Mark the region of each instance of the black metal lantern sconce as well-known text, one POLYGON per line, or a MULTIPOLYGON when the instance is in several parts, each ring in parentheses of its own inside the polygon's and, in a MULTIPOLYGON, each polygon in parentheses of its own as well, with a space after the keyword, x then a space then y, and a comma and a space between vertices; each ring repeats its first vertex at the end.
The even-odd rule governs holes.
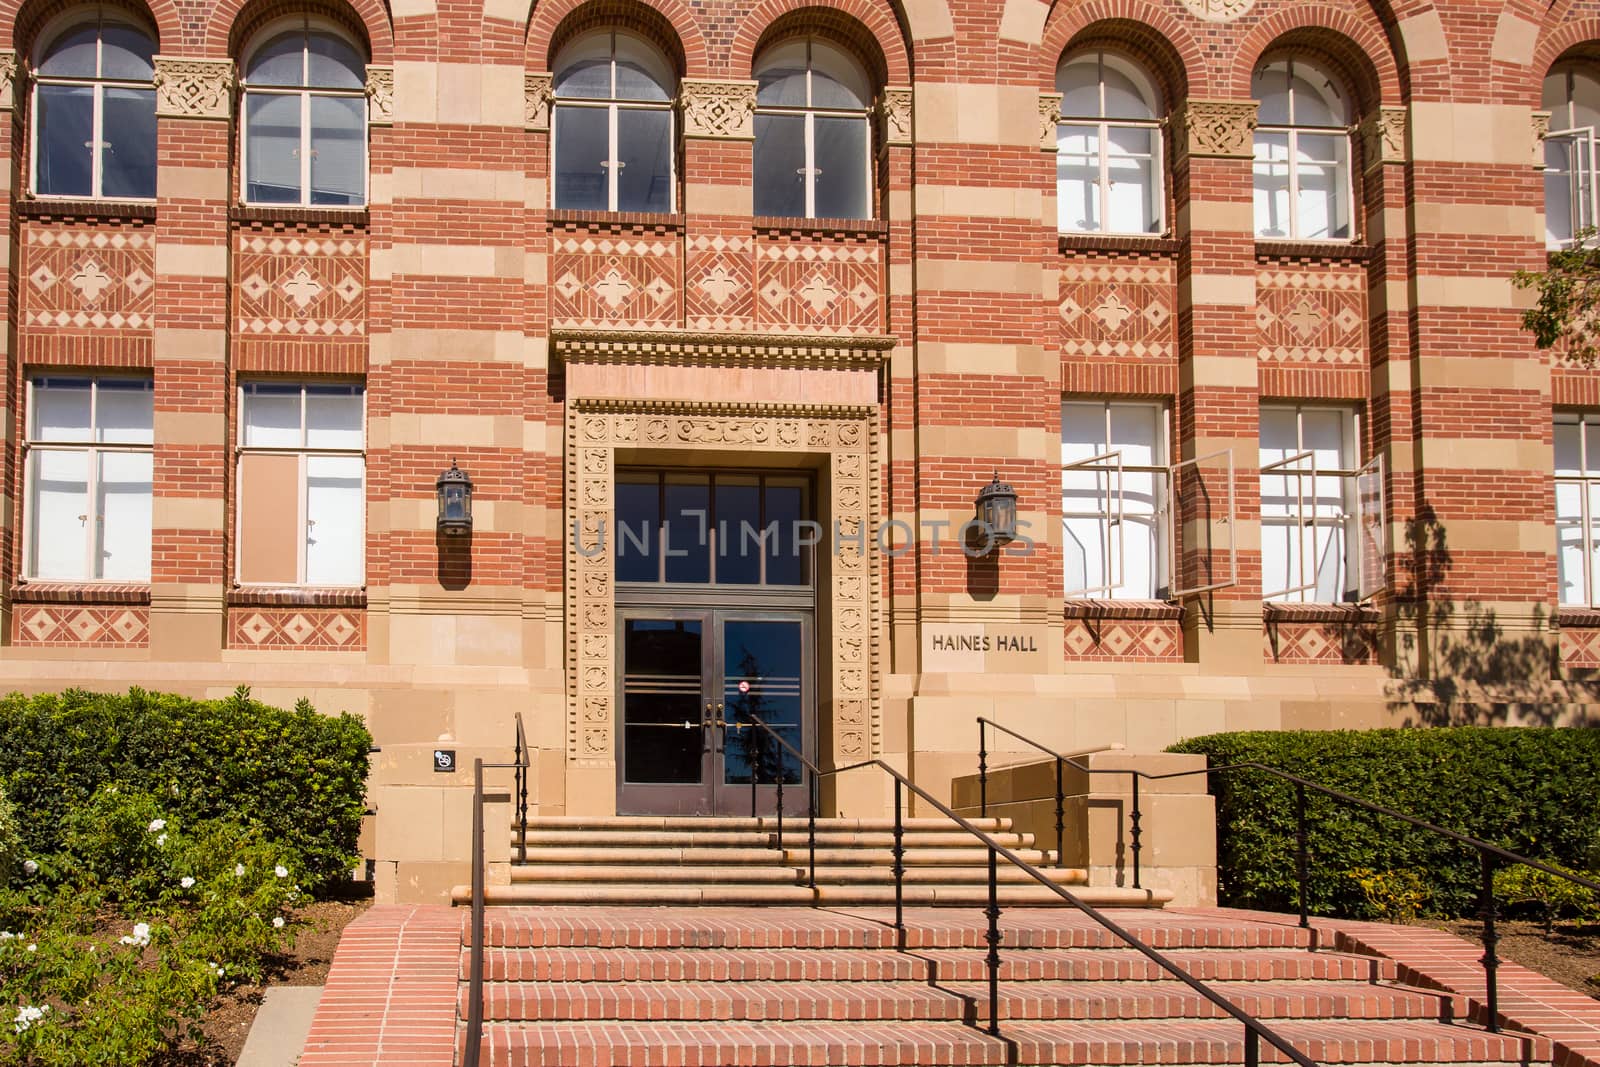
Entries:
POLYGON ((981 490, 976 500, 976 521, 982 526, 988 537, 989 544, 994 547, 1001 547, 1015 540, 1017 528, 1017 494, 1010 485, 1000 481, 996 470, 992 481, 981 490))
POLYGON ((456 458, 452 458, 451 467, 440 475, 436 482, 437 504, 438 508, 437 529, 439 534, 448 537, 460 537, 469 535, 472 528, 472 498, 473 484, 468 474, 457 466, 456 458))

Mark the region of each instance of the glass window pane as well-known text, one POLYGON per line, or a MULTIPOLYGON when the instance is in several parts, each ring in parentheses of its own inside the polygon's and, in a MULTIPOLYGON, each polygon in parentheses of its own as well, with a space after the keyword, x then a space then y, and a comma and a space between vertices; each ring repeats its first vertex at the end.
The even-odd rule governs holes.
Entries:
POLYGON ((607 99, 611 97, 611 61, 608 55, 593 57, 570 63, 557 74, 553 83, 553 89, 556 96, 566 98, 607 99))
POLYGON ((92 196, 92 159, 94 88, 86 86, 41 85, 37 89, 37 135, 36 186, 38 194, 60 196, 92 196))
POLYGON ((620 582, 655 582, 660 580, 660 479, 655 474, 622 473, 617 476, 615 506, 616 524, 614 554, 616 580, 620 582))
POLYGON ((1558 522, 1581 523, 1582 515, 1583 485, 1579 482, 1559 482, 1555 483, 1555 514, 1558 522))
POLYGON ((1297 601, 1304 599, 1298 594, 1284 594, 1285 590, 1300 583, 1292 577, 1298 571, 1298 540, 1293 522, 1262 522, 1262 570, 1263 592, 1267 599, 1297 601))
POLYGON ((572 210, 608 210, 609 200, 606 163, 609 159, 609 114, 606 108, 556 106, 554 110, 555 208, 572 210))
POLYGON ((665 566, 666 582, 707 583, 710 579, 710 555, 708 531, 710 485, 704 476, 667 475, 665 489, 665 566))
POLYGON ((1261 67, 1252 77, 1251 96, 1259 102, 1258 122, 1263 125, 1287 125, 1290 120, 1288 67, 1285 61, 1278 61, 1261 67))
POLYGON ((761 528, 761 495, 760 478, 753 476, 719 475, 715 482, 716 560, 715 581, 720 584, 758 584, 761 579, 760 568, 762 551, 761 528))
POLYGON ((804 116, 757 113, 754 117, 753 178, 754 213, 759 216, 802 217, 806 214, 803 171, 805 164, 804 116))
MULTIPOLYGON (((722 624, 724 668, 720 697, 725 703, 725 723, 750 722, 753 716, 770 725, 780 737, 797 751, 804 751, 802 685, 804 648, 800 623, 789 621, 728 621, 722 624)), ((750 784, 753 775, 759 783, 776 782, 781 767, 785 784, 798 784, 801 779, 801 764, 757 730, 728 730, 724 747, 724 780, 726 784, 750 784)))
POLYGON ((1580 430, 1577 421, 1557 421, 1554 426, 1554 466, 1556 475, 1580 475, 1580 430))
POLYGON ((244 429, 243 444, 247 447, 296 448, 302 446, 301 419, 301 388, 296 386, 255 383, 244 387, 242 421, 244 429))
POLYGON ((88 495, 89 453, 85 451, 64 452, 38 449, 31 452, 32 480, 28 534, 32 550, 32 577, 44 579, 79 580, 86 578, 86 557, 91 516, 88 495))
POLYGON ((1586 603, 1584 584, 1583 554, 1584 548, 1581 525, 1574 523, 1557 523, 1557 545, 1559 602, 1564 605, 1586 603))
POLYGON ((1283 133, 1258 133, 1255 137, 1255 163, 1253 169, 1255 234, 1266 237, 1288 237, 1290 233, 1288 135, 1283 133))
POLYGON ((1074 402, 1062 404, 1062 463, 1072 463, 1106 452, 1106 416, 1104 404, 1074 402))
POLYGON ((58 35, 50 44, 41 57, 38 72, 39 76, 54 77, 92 78, 96 76, 96 45, 98 34, 97 28, 92 22, 75 26, 58 35))
MULTIPOLYGON (((1160 565, 1159 537, 1160 523, 1150 511, 1135 512, 1135 499, 1127 499, 1123 519, 1120 525, 1121 585, 1113 591, 1113 597, 1128 599, 1152 599, 1158 596, 1160 565)), ((1140 475, 1145 479, 1151 479, 1151 475, 1140 475)))
POLYGON ((105 443, 132 444, 153 444, 153 389, 150 380, 108 379, 98 382, 96 404, 96 440, 105 443))
POLYGON ((295 29, 272 38, 253 53, 246 68, 244 79, 247 84, 263 86, 300 86, 304 84, 304 63, 305 35, 303 30, 295 29))
POLYGON ((1319 472, 1354 466, 1348 447, 1347 435, 1348 413, 1336 409, 1322 408, 1306 408, 1301 413, 1301 450, 1314 453, 1314 463, 1319 472))
POLYGON ((1299 434, 1295 410, 1291 408, 1275 407, 1262 407, 1260 418, 1260 434, 1261 462, 1264 464, 1281 460, 1299 452, 1299 434))
POLYGON ((1059 225, 1062 230, 1073 232, 1096 232, 1101 229, 1100 206, 1100 167, 1098 127, 1062 125, 1058 130, 1057 185, 1059 225))
POLYGON ((1343 173, 1339 167, 1301 164, 1298 169, 1298 198, 1295 208, 1298 237, 1305 239, 1331 239, 1346 235, 1343 219, 1343 173))
POLYGON ((312 157, 311 164, 311 203, 315 205, 357 206, 364 203, 366 171, 367 116, 365 99, 358 97, 332 97, 312 96, 310 100, 312 157))
POLYGON ((132 81, 151 81, 153 74, 154 40, 143 31, 128 24, 109 22, 104 24, 101 31, 102 41, 101 71, 103 78, 132 81))
POLYGON ((658 102, 666 102, 672 98, 674 79, 667 63, 657 50, 634 38, 620 34, 616 36, 615 91, 617 99, 658 102))
POLYGON ((618 160, 621 170, 617 180, 617 211, 666 212, 671 211, 672 117, 667 110, 643 110, 619 107, 616 112, 618 160))
POLYGON ((103 137, 105 144, 102 159, 102 195, 109 197, 154 198, 156 191, 156 154, 157 134, 154 90, 106 88, 103 108, 103 137))
POLYGON ((1096 53, 1079 57, 1063 65, 1058 72, 1056 84, 1057 90, 1062 93, 1061 114, 1068 118, 1101 118, 1099 79, 1099 57, 1096 53))
POLYGON ((807 502, 808 490, 805 483, 768 479, 765 489, 765 521, 772 532, 767 539, 766 585, 806 585, 809 581, 807 562, 809 549, 801 546, 802 524, 810 518, 807 502))
POLYGON ((702 730, 669 728, 687 722, 698 722, 702 717, 702 624, 697 620, 628 619, 623 623, 624 695, 623 779, 631 783, 697 783, 703 780, 702 730))
POLYGON ((364 509, 364 459, 354 456, 306 456, 306 583, 314 585, 360 585, 363 579, 364 509))
POLYGON ((365 63, 360 53, 346 40, 335 34, 313 31, 308 37, 308 85, 314 88, 363 89, 365 84, 365 63))
POLYGON ((1065 595, 1069 597, 1093 596, 1099 593, 1099 587, 1105 584, 1103 547, 1106 527, 1104 521, 1094 518, 1064 517, 1062 525, 1065 595))
POLYGON ((1107 229, 1112 232, 1127 233, 1151 233, 1157 228, 1156 201, 1154 189, 1154 161, 1150 158, 1120 157, 1112 154, 1108 159, 1107 229))
POLYGON ((249 93, 245 95, 246 125, 246 199, 258 203, 299 203, 301 196, 301 99, 299 95, 282 95, 249 93))
POLYGON ((867 218, 870 214, 870 200, 868 191, 869 155, 869 134, 867 120, 817 116, 814 120, 815 160, 815 215, 821 218, 867 218))
POLYGON ((1160 409, 1151 405, 1118 403, 1110 406, 1111 441, 1114 448, 1122 453, 1123 466, 1152 466, 1163 462, 1159 416, 1160 409))
POLYGON ((1148 89, 1124 71, 1118 70, 1114 64, 1107 62, 1103 68, 1105 117, 1116 119, 1156 119, 1153 101, 1148 89))
POLYGON ((1345 124, 1343 103, 1327 76, 1302 62, 1295 62, 1294 77, 1290 84, 1292 115, 1293 124, 1303 126, 1336 126, 1345 124))
POLYGON ((148 452, 106 452, 100 454, 100 467, 97 487, 100 543, 97 572, 93 577, 121 581, 148 581, 150 577, 151 549, 153 456, 148 452))
POLYGON ((866 110, 870 105, 872 94, 870 84, 865 72, 855 60, 842 51, 819 40, 812 40, 810 44, 811 62, 811 106, 818 108, 849 110, 866 110))
POLYGON ((1571 70, 1572 92, 1572 112, 1571 125, 1587 127, 1600 126, 1600 81, 1587 69, 1571 70))
POLYGON ((67 441, 87 443, 92 440, 91 416, 92 390, 91 379, 84 378, 48 377, 35 379, 32 394, 32 439, 38 441, 67 441))
POLYGON ((1586 472, 1591 475, 1600 475, 1600 420, 1585 419, 1583 439, 1584 443, 1586 472))
POLYGON ((1600 485, 1591 484, 1587 487, 1589 494, 1589 514, 1588 540, 1590 572, 1590 586, 1587 592, 1586 602, 1591 605, 1600 604, 1600 485))
POLYGON ((793 40, 767 50, 755 72, 758 88, 757 103, 763 106, 805 107, 807 103, 806 78, 807 56, 805 40, 793 40))
POLYGON ((1544 197, 1547 245, 1556 246, 1571 240, 1575 232, 1573 213, 1574 204, 1572 171, 1574 144, 1572 140, 1563 138, 1547 138, 1545 145, 1544 197))
POLYGON ((1567 117, 1559 114, 1560 109, 1568 102, 1567 75, 1566 71, 1556 71, 1546 76, 1542 84, 1541 109, 1556 112, 1553 116, 1553 124, 1557 129, 1569 124, 1561 120, 1567 117))
POLYGON ((359 449, 363 447, 363 390, 358 386, 337 386, 317 385, 306 388, 306 446, 313 448, 326 448, 359 449))

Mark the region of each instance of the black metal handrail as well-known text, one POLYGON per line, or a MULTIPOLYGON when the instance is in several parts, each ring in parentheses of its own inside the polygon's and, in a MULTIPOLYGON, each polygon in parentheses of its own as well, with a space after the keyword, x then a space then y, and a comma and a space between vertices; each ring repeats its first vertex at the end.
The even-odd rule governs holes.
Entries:
POLYGON ((1277 1033, 1182 969, 1174 962, 1052 879, 882 760, 870 759, 824 771, 753 713, 746 717, 798 760, 810 773, 812 801, 809 828, 811 856, 811 885, 815 889, 815 801, 818 779, 872 766, 889 774, 895 783, 894 824, 895 925, 898 946, 905 948, 903 836, 903 795, 908 790, 982 842, 988 849, 987 958, 990 1016, 987 1032, 999 1038, 1000 910, 998 900, 998 859, 1002 857, 1156 964, 1245 1027, 1244 1062, 1249 1067, 1259 1064, 1259 1043, 1262 1039, 1301 1067, 1319 1066, 1277 1033))
MULTIPOLYGON (((1484 922, 1481 937, 1485 953, 1479 960, 1485 971, 1486 1028, 1493 1033, 1499 1033, 1497 975, 1499 959, 1496 953, 1498 938, 1495 925, 1498 915, 1493 890, 1493 873, 1499 860, 1525 865, 1600 893, 1600 883, 1476 838, 1437 825, 1374 802, 1348 794, 1275 767, 1251 761, 1198 769, 1155 774, 1140 771, 1126 772, 1148 781, 1248 770, 1260 771, 1293 784, 1296 792, 1296 843, 1297 899, 1300 927, 1309 928, 1309 858, 1306 800, 1307 790, 1332 798, 1338 802, 1384 816, 1453 841, 1476 851, 1480 858, 1480 916, 1484 922)), ((1044 746, 990 721, 991 725, 1039 749, 1044 746)), ((1138 793, 1134 791, 1132 820, 1139 820, 1138 793)))
POLYGON ((469 970, 468 1012, 461 1067, 478 1067, 481 1053, 483 1018, 483 991, 485 884, 484 805, 486 801, 483 773, 486 769, 515 769, 515 794, 496 796, 496 800, 515 800, 518 806, 519 857, 525 861, 526 809, 527 772, 530 764, 520 711, 515 716, 516 733, 514 762, 508 763, 486 763, 480 758, 474 759, 474 780, 472 842, 471 920, 472 928, 469 970))

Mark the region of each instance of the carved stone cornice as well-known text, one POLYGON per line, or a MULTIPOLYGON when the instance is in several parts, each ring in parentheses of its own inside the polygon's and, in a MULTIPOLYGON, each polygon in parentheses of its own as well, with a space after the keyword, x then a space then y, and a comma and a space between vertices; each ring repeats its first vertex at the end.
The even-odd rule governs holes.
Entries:
POLYGON ((156 108, 158 116, 166 117, 228 120, 231 116, 234 67, 232 59, 198 59, 169 57, 158 55, 154 57, 154 82, 157 98, 156 108))
POLYGON ((1400 107, 1381 107, 1361 121, 1359 130, 1361 138, 1364 169, 1370 170, 1387 163, 1404 163, 1407 158, 1406 138, 1407 130, 1407 109, 1400 107))
POLYGON ((754 139, 753 119, 756 102, 757 83, 753 81, 687 80, 680 82, 680 97, 684 120, 685 137, 723 139, 754 139))
POLYGON ((381 66, 369 65, 367 69, 366 91, 369 101, 369 125, 393 125, 394 89, 394 68, 390 66, 381 66))
POLYGON ((1252 100, 1211 100, 1190 98, 1179 113, 1177 144, 1177 155, 1184 157, 1251 159, 1254 153, 1253 132, 1256 127, 1258 104, 1252 100))
POLYGON ((1552 115, 1550 111, 1535 110, 1531 115, 1531 130, 1532 134, 1531 161, 1534 167, 1541 170, 1545 168, 1544 140, 1551 130, 1552 115))
POLYGON ((550 111, 553 98, 553 77, 549 72, 543 73, 526 73, 524 79, 524 117, 525 129, 532 131, 548 131, 550 126, 550 111))
POLYGON ((878 103, 878 111, 882 144, 900 146, 913 144, 914 133, 913 124, 913 89, 909 87, 890 87, 883 90, 878 103))
POLYGON ((1246 14, 1253 7, 1255 0, 1183 0, 1184 7, 1194 15, 1202 20, 1214 22, 1225 22, 1234 20, 1246 14))
POLYGON ((551 331, 551 352, 556 357, 570 363, 652 362, 697 365, 878 365, 885 361, 898 338, 881 335, 824 337, 805 335, 668 330, 626 330, 556 329, 551 331))
POLYGON ((1058 127, 1062 120, 1061 107, 1063 93, 1040 93, 1038 100, 1039 128, 1040 135, 1039 146, 1042 151, 1058 151, 1058 127))
POLYGON ((16 52, 9 50, 0 51, 0 111, 10 110, 14 109, 19 69, 18 57, 16 52))

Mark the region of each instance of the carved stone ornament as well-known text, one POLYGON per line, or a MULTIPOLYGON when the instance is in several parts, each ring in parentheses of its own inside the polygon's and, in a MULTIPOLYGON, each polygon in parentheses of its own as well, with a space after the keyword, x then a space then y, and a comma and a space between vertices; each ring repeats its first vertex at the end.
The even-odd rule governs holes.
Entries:
POLYGON ((0 51, 0 110, 10 110, 14 108, 18 70, 18 59, 15 51, 0 51))
POLYGON ((1546 166, 1544 146, 1544 141, 1551 129, 1552 113, 1548 111, 1533 111, 1531 115, 1532 145, 1532 166, 1542 170, 1546 166))
POLYGON ((728 139, 754 139, 753 122, 757 85, 756 81, 720 81, 684 80, 681 84, 681 97, 684 116, 684 134, 688 137, 728 139))
POLYGON ((1254 4, 1254 0, 1183 0, 1184 7, 1194 15, 1202 20, 1214 22, 1225 22, 1234 20, 1249 12, 1254 4))
POLYGON ((394 98, 394 70, 392 66, 378 66, 368 65, 367 70, 366 93, 369 100, 369 125, 392 125, 394 120, 393 116, 394 98))
POLYGON ((878 104, 882 131, 882 143, 889 145, 909 145, 913 143, 913 89, 907 88, 885 88, 878 104))
POLYGON ((1385 163, 1405 163, 1406 157, 1407 112, 1405 108, 1395 107, 1380 107, 1375 113, 1368 116, 1362 121, 1360 128, 1364 166, 1368 170, 1385 163))
POLYGON ((525 129, 532 131, 548 131, 550 124, 550 112, 553 95, 552 75, 548 73, 526 73, 524 81, 525 94, 524 101, 525 129))
POLYGON ((234 65, 232 59, 180 59, 156 55, 154 59, 154 83, 157 93, 157 114, 164 117, 222 119, 230 119, 234 78, 234 65))
POLYGON ((1178 147, 1181 154, 1197 157, 1249 159, 1253 157, 1253 132, 1257 124, 1257 102, 1249 100, 1206 100, 1190 99, 1183 109, 1178 147))
POLYGON ((1040 131, 1039 148, 1044 151, 1056 151, 1058 147, 1058 127, 1062 120, 1061 105, 1063 97, 1062 93, 1041 93, 1038 100, 1040 131))

